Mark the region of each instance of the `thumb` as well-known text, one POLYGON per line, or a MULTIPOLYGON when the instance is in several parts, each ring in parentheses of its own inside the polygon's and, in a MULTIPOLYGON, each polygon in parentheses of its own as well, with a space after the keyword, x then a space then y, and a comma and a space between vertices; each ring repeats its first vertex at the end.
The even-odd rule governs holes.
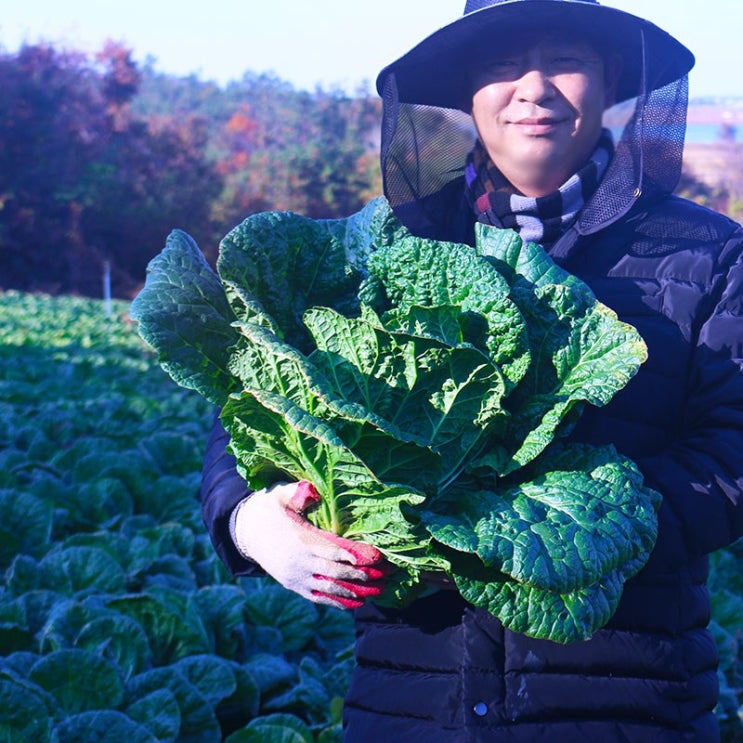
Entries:
POLYGON ((320 496, 313 484, 307 481, 299 481, 295 486, 293 494, 286 504, 286 507, 298 514, 301 514, 314 504, 320 501, 320 496))
POLYGON ((282 507, 297 514, 301 514, 310 507, 319 501, 320 497, 314 486, 309 481, 301 481, 296 483, 285 483, 277 484, 270 488, 270 492, 275 498, 277 503, 282 507))

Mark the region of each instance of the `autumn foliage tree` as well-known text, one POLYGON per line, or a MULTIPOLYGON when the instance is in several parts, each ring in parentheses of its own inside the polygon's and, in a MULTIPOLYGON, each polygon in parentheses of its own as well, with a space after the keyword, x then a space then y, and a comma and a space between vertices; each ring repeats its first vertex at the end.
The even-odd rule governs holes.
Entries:
POLYGON ((210 122, 208 153, 223 180, 222 191, 212 204, 212 221, 223 232, 250 214, 267 210, 290 210, 315 218, 347 217, 381 192, 381 176, 378 160, 381 105, 378 99, 361 92, 352 96, 339 91, 302 91, 271 75, 248 73, 219 91, 210 83, 191 78, 176 79, 145 70, 142 88, 135 104, 149 117, 168 111, 175 115, 196 114, 210 122))
POLYGON ((163 246, 168 233, 176 227, 191 233, 210 260, 215 259, 220 237, 248 215, 265 210, 292 210, 317 219, 347 216, 382 191, 378 162, 380 101, 365 94, 352 96, 336 91, 300 91, 271 75, 246 73, 240 80, 223 87, 194 77, 180 78, 157 73, 147 64, 139 68, 124 45, 108 43, 92 57, 43 45, 24 46, 17 53, 0 55, 0 288, 100 295, 103 266, 110 266, 116 296, 132 296, 144 279, 146 264, 163 246))
POLYGON ((93 61, 80 53, 57 51, 45 45, 25 46, 15 55, 0 55, 0 221, 0 288, 99 294, 104 264, 111 266, 115 294, 128 296, 143 278, 146 262, 158 251, 172 226, 178 223, 198 236, 209 220, 210 201, 222 189, 219 177, 202 152, 203 136, 189 120, 153 128, 148 122, 132 115, 129 105, 139 85, 139 74, 126 48, 109 43, 93 61))
MULTIPOLYGON (((254 102, 241 104, 227 121, 218 137, 220 152, 217 168, 224 179, 224 190, 213 206, 218 219, 229 222, 251 213, 267 209, 289 209, 317 219, 346 216, 356 211, 370 198, 380 192, 377 159, 377 147, 373 137, 379 113, 374 102, 365 98, 350 99, 336 94, 319 92, 312 95, 300 93, 290 106, 267 117, 265 106, 258 108, 254 102), (276 127, 276 120, 282 120, 282 127, 276 127)), ((251 94, 246 100, 256 100, 251 94)))

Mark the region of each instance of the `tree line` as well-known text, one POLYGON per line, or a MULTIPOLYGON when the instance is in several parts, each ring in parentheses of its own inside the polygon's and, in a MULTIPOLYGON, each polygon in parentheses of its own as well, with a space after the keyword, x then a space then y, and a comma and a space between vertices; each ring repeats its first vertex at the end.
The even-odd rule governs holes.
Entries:
MULTIPOLYGON (((169 232, 176 227, 191 233, 210 261, 215 261, 221 237, 248 215, 267 210, 292 210, 316 219, 349 216, 382 191, 378 160, 381 102, 363 91, 351 96, 337 91, 300 91, 276 76, 246 72, 240 80, 221 86, 194 76, 178 77, 157 72, 149 61, 139 66, 124 45, 108 41, 95 55, 59 49, 43 44, 22 46, 16 53, 0 53, 0 289, 101 296, 103 272, 109 273, 113 296, 131 298, 143 283, 147 262, 162 249, 169 232)), ((684 173, 677 191, 738 219, 743 212, 743 187, 737 182, 710 187, 684 173)))
POLYGON ((190 232, 210 260, 215 259, 220 237, 252 212, 290 209, 314 218, 349 216, 382 190, 378 162, 380 101, 365 94, 351 96, 335 91, 299 91, 275 76, 246 73, 240 80, 222 87, 194 76, 182 78, 157 73, 150 64, 136 65, 128 48, 110 41, 94 56, 41 44, 25 46, 14 53, 0 54, 0 289, 100 296, 103 271, 109 270, 114 297, 132 297, 144 279, 146 264, 161 249, 170 230, 177 227, 190 232))

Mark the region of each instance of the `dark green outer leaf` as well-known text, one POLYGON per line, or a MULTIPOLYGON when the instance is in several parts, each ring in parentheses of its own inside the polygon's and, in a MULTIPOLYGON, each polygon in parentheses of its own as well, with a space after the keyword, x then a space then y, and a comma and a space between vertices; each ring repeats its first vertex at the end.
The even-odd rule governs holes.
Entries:
POLYGON ((39 562, 38 571, 41 587, 54 590, 80 598, 86 594, 99 593, 114 593, 123 591, 125 582, 125 574, 119 563, 106 551, 97 547, 69 547, 50 552, 39 562))
POLYGON ((182 658, 170 666, 185 678, 190 684, 194 686, 208 703, 215 706, 222 700, 231 696, 236 688, 236 680, 231 665, 227 660, 211 654, 198 654, 182 658))
POLYGON ((116 662, 125 680, 144 669, 150 658, 146 635, 139 624, 127 616, 118 614, 111 616, 104 616, 94 619, 83 627, 76 640, 76 647, 101 653, 116 662))
POLYGON ((91 710, 98 710, 118 707, 123 698, 123 686, 116 664, 93 653, 74 649, 53 652, 39 659, 30 670, 28 679, 52 694, 66 713, 71 714, 91 710))
MULTIPOLYGON (((167 592, 163 590, 161 598, 146 594, 123 594, 107 600, 107 606, 128 616, 140 624, 146 633, 152 654, 153 664, 160 665, 171 663, 182 657, 209 651, 207 635, 199 616, 190 599, 180 596, 174 591, 167 592)), ((148 589, 154 592, 158 589, 148 589)))
POLYGON ((48 549, 53 519, 53 509, 52 504, 21 490, 0 490, 0 567, 4 568, 8 566, 16 554, 23 553, 38 557, 48 549))
POLYGON ((48 619, 38 634, 39 646, 43 652, 74 648, 96 653, 115 662, 121 674, 125 679, 144 669, 150 661, 150 652, 146 636, 141 626, 130 617, 104 609, 94 600, 79 602, 73 600, 57 601, 49 611, 48 619))
MULTIPOLYGON (((627 384, 647 357, 645 344, 632 326, 618 322, 615 312, 597 302, 584 312, 573 304, 565 287, 548 287, 540 291, 538 307, 565 305, 542 336, 535 339, 544 353, 535 356, 533 365, 517 394, 518 401, 512 411, 513 438, 523 442, 505 473, 534 459, 554 437, 555 432, 574 406, 586 404, 602 406, 627 384)), ((534 333, 541 325, 535 321, 529 325, 534 333)))
POLYGON ((7 741, 49 741, 52 724, 52 719, 42 698, 43 691, 39 688, 37 694, 31 684, 0 676, 0 740, 7 741))
POLYGON ((476 553, 484 564, 508 575, 517 581, 543 590, 559 592, 573 591, 596 583, 605 575, 638 558, 646 560, 654 545, 657 532, 656 510, 658 506, 657 494, 643 487, 641 475, 632 462, 620 456, 612 447, 596 448, 569 446, 557 456, 550 457, 524 473, 531 479, 497 491, 463 492, 457 502, 458 512, 441 515, 424 514, 424 522, 436 540, 462 552, 476 553))
POLYGON ((104 743, 115 740, 124 741, 128 743, 158 743, 158 739, 145 727, 135 722, 123 713, 115 710, 102 710, 85 712, 65 718, 55 729, 54 743, 104 743))
POLYGON ((597 583, 575 591, 563 593, 545 591, 504 578, 495 571, 469 572, 465 574, 455 574, 456 584, 463 598, 474 605, 485 608, 500 619, 504 626, 513 631, 536 638, 562 643, 569 643, 589 639, 595 632, 607 623, 616 610, 622 593, 624 577, 618 569, 605 576, 597 583))
POLYGON ((235 383, 227 370, 229 350, 237 339, 237 333, 230 325, 235 319, 218 277, 208 264, 194 241, 186 233, 176 230, 168 237, 165 249, 149 263, 145 286, 132 303, 130 313, 139 323, 139 334, 157 351, 161 366, 179 385, 197 391, 213 404, 221 405, 235 383))
POLYGON ((221 732, 214 710, 199 691, 175 667, 167 666, 147 671, 133 678, 127 686, 127 694, 129 699, 144 699, 152 693, 167 688, 177 700, 181 723, 177 740, 181 743, 218 743, 221 739, 221 732))
POLYGON ((245 594, 239 587, 231 584, 218 585, 210 584, 199 589, 194 597, 203 624, 209 638, 209 646, 216 655, 225 658, 241 658, 245 651, 245 618, 243 613, 245 600, 245 594))
POLYGON ((585 283, 558 266, 539 245, 524 242, 514 233, 478 224, 476 232, 478 252, 487 257, 509 280, 512 296, 526 318, 532 358, 528 373, 508 401, 507 406, 512 415, 504 446, 496 446, 479 464, 488 466, 500 474, 506 474, 534 460, 554 438, 559 428, 569 415, 579 412, 583 404, 604 405, 627 383, 647 357, 646 345, 633 327, 618 320, 614 312, 598 301, 585 283))
POLYGON ((181 724, 180 709, 175 695, 168 688, 162 688, 137 699, 127 706, 124 711, 129 718, 143 726, 153 734, 159 743, 175 743, 181 724))
POLYGON ((317 631, 318 617, 318 608, 295 594, 288 594, 281 586, 269 584, 250 593, 245 597, 244 612, 252 625, 274 627, 282 634, 283 646, 288 652, 300 651, 308 645, 317 631))
POLYGON ((309 340, 301 318, 306 308, 316 305, 335 307, 345 314, 358 312, 356 291, 367 254, 377 245, 391 238, 399 227, 385 201, 379 199, 371 202, 361 211, 347 218, 334 220, 315 220, 289 212, 267 212, 251 216, 227 235, 220 245, 218 271, 238 316, 245 316, 240 306, 254 301, 272 318, 286 340, 301 350, 306 350, 309 340))
POLYGON ((295 715, 282 713, 276 713, 251 720, 246 727, 230 736, 225 743, 312 743, 314 739, 312 732, 305 722, 295 715))

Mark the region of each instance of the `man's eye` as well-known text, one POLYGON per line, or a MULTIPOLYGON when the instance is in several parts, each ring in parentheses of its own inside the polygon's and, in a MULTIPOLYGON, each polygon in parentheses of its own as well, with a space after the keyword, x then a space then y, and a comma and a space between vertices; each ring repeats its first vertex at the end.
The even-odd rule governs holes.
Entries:
POLYGON ((496 60, 489 63, 486 68, 488 72, 493 73, 501 74, 509 72, 517 68, 517 64, 516 60, 506 59, 501 60, 496 60))
POLYGON ((583 58, 575 56, 568 56, 566 55, 553 58, 552 64, 555 68, 563 70, 568 69, 579 69, 585 66, 585 61, 583 58))

